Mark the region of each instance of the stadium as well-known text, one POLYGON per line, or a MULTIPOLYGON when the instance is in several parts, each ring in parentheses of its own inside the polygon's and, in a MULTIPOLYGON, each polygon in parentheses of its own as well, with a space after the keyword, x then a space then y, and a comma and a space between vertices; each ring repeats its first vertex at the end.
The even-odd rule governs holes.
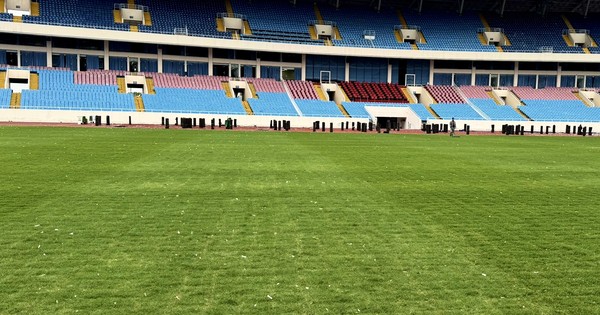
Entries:
POLYGON ((186 1, 148 0, 107 1, 99 0, 0 0, 0 219, 0 314, 55 313, 347 314, 351 313, 416 314, 600 314, 598 210, 600 103, 600 2, 588 0, 457 0, 335 0, 322 1, 228 0, 186 1), (451 119, 458 124, 458 137, 447 137, 451 119))

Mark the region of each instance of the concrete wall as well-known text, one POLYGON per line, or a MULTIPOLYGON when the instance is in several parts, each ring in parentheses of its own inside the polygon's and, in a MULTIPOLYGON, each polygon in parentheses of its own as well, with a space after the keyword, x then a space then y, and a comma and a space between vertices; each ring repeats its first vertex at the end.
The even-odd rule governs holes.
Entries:
POLYGON ((326 122, 327 126, 332 122, 337 129, 341 122, 358 122, 367 123, 369 119, 343 118, 296 117, 276 116, 223 115, 209 114, 192 114, 170 113, 111 112, 95 111, 69 111, 47 110, 28 110, 0 109, 0 122, 23 122, 56 123, 78 123, 82 116, 92 116, 101 115, 104 122, 107 115, 111 117, 111 124, 128 124, 130 115, 134 124, 151 124, 160 125, 162 117, 169 118, 173 125, 176 117, 206 118, 208 122, 212 118, 225 120, 229 117, 238 121, 238 126, 247 127, 266 127, 268 128, 271 120, 290 120, 292 128, 311 128, 314 121, 326 122))

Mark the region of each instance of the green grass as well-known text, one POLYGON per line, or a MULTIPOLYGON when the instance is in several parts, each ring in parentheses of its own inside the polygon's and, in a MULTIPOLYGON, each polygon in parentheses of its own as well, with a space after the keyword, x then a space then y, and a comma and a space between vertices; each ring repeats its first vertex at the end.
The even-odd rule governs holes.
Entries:
POLYGON ((345 134, 332 134, 69 128, 0 128, 0 313, 64 314, 197 313, 210 314, 348 314, 352 313, 423 314, 599 314, 600 306, 600 138, 540 137, 466 137, 345 134))

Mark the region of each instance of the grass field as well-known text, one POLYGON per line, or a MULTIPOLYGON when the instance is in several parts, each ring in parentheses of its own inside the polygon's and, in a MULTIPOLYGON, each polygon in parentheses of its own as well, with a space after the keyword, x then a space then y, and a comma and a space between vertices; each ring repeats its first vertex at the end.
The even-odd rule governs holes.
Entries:
POLYGON ((2 127, 0 131, 0 314, 133 314, 171 313, 176 314, 350 314, 354 313, 409 314, 600 314, 600 138, 542 137, 451 137, 415 135, 331 134, 120 129, 2 127))

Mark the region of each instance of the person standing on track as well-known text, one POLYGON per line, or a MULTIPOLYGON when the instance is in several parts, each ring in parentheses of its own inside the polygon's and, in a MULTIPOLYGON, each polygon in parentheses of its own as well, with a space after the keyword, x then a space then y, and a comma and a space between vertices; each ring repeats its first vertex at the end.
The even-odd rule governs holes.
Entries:
POLYGON ((453 117, 449 125, 451 131, 450 136, 453 137, 454 137, 454 135, 456 127, 456 123, 453 117))

